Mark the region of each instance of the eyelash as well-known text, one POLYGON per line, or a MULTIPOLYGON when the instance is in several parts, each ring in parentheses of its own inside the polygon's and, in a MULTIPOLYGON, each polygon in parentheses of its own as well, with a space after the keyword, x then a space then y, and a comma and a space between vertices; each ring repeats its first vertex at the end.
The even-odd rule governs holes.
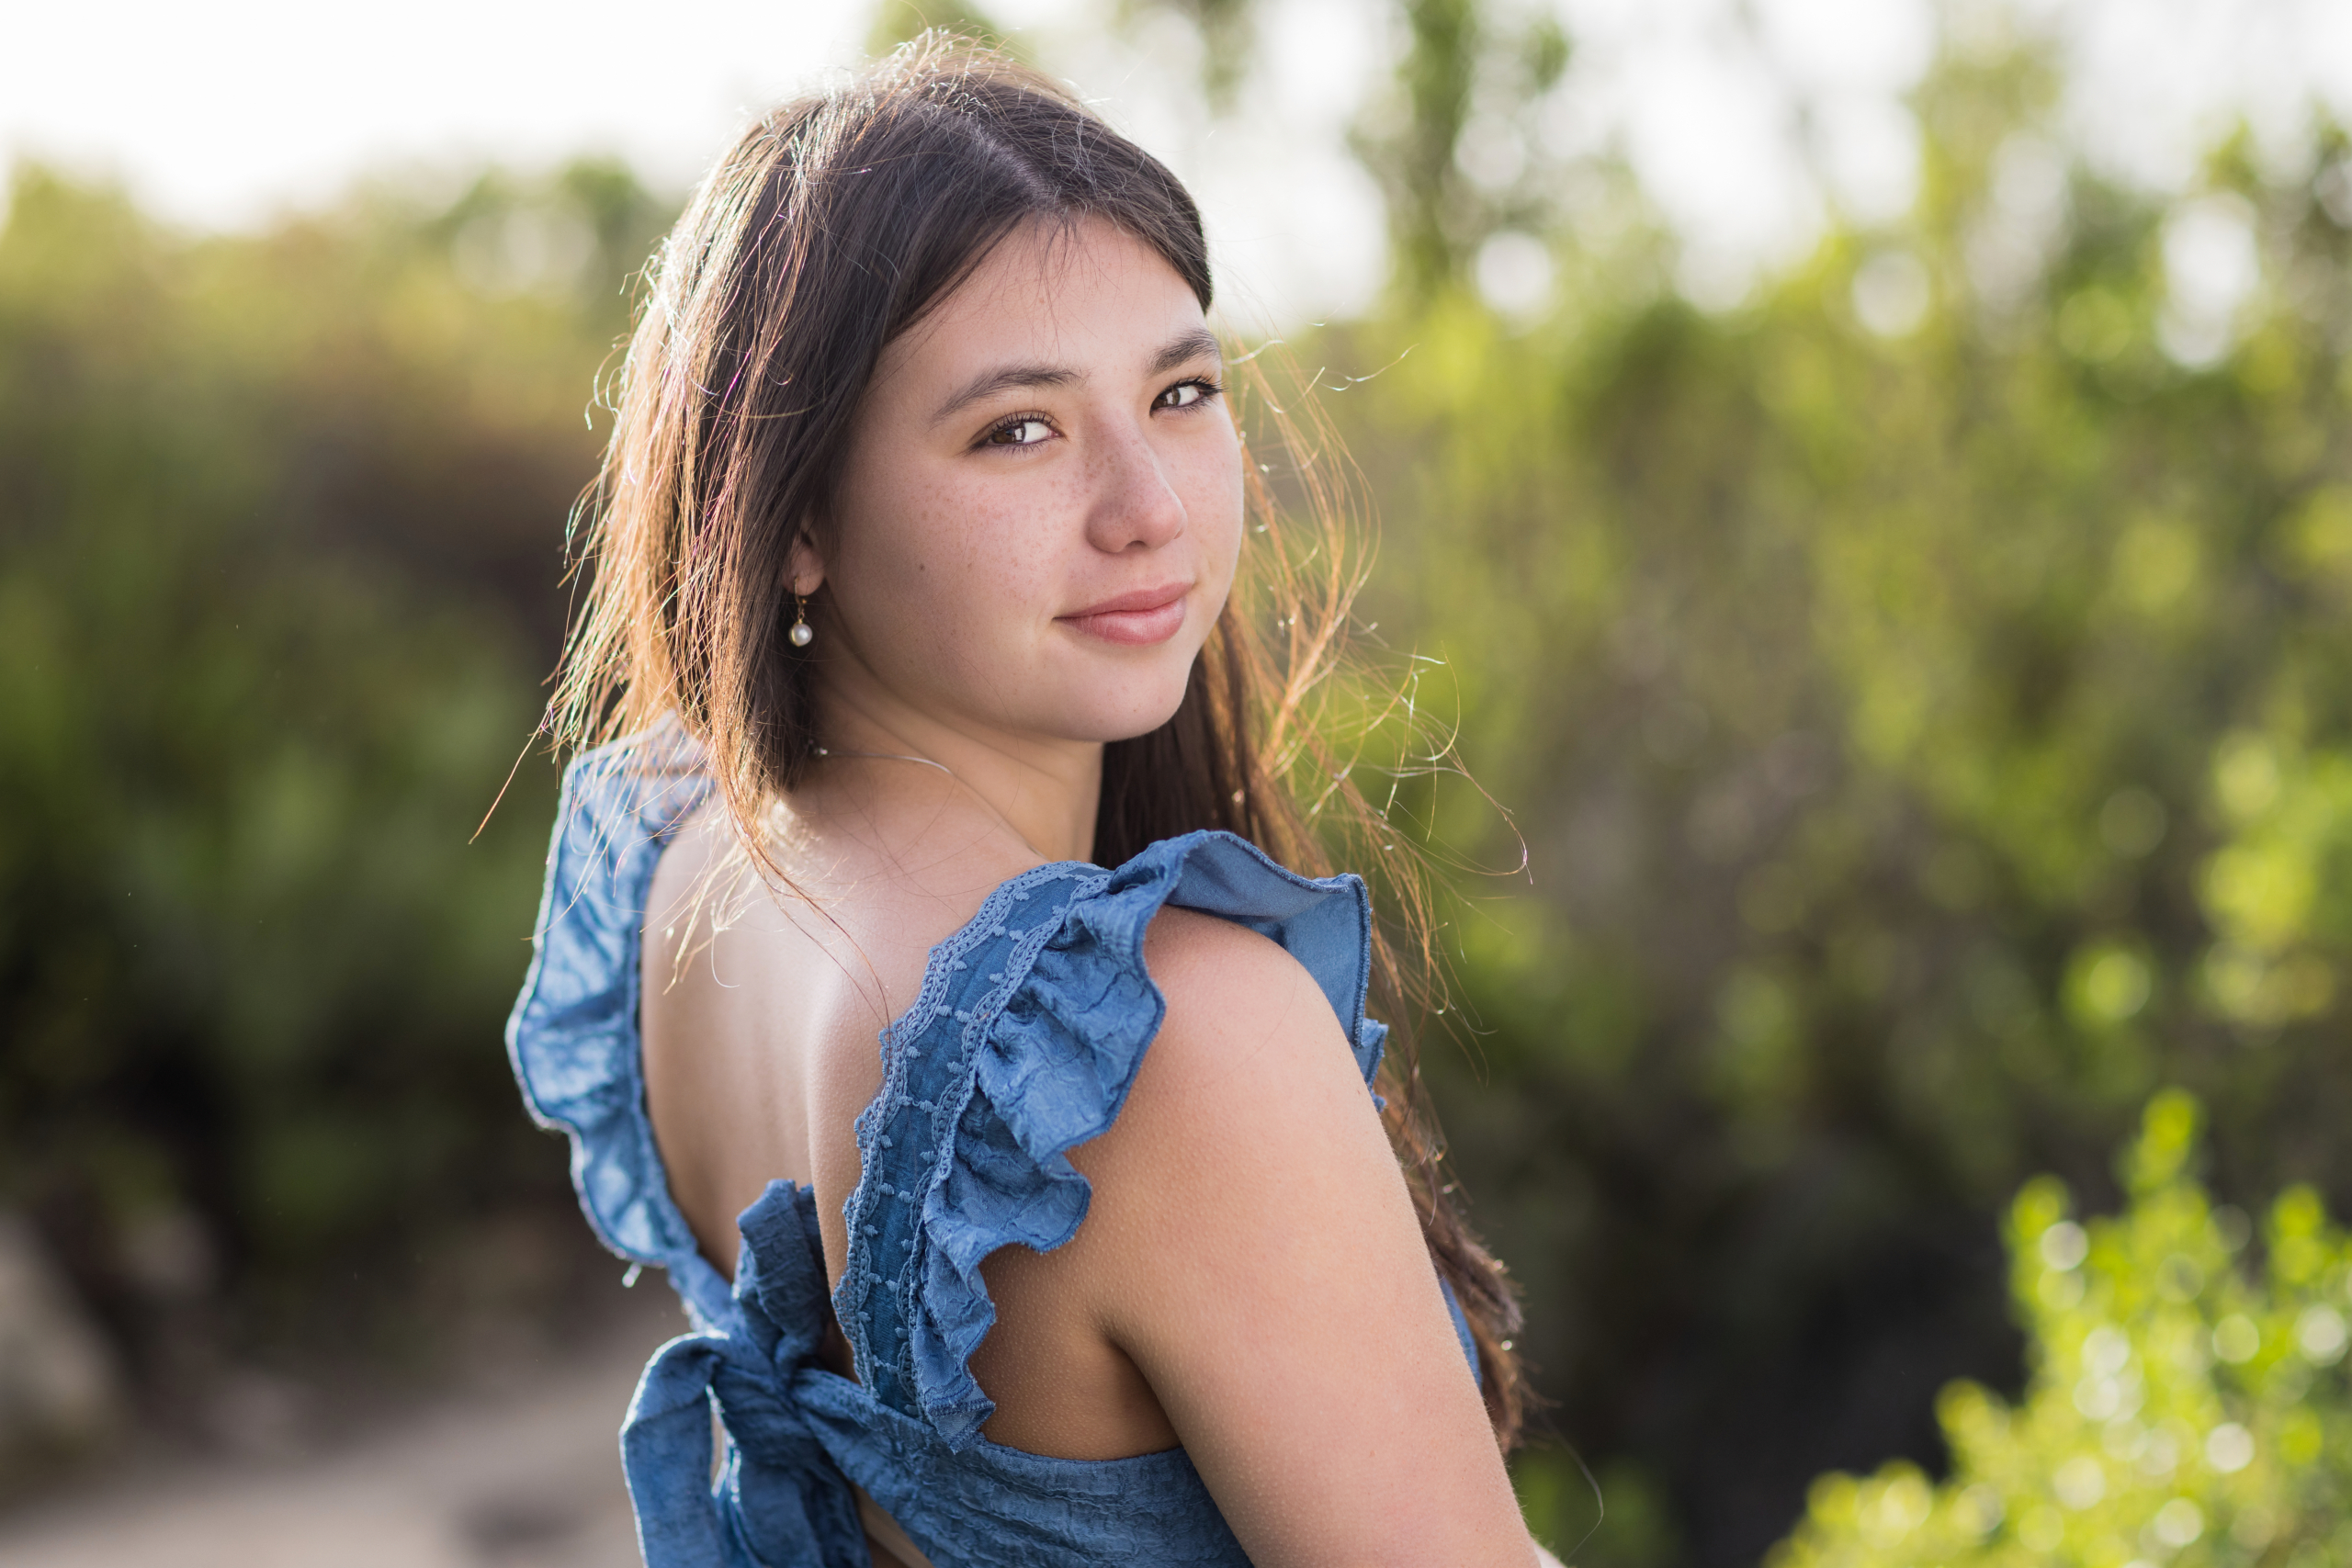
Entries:
POLYGON ((1160 396, 1164 398, 1170 393, 1186 387, 1197 388, 1202 395, 1199 400, 1190 407, 1198 407, 1221 395, 1223 390, 1221 384, 1212 378, 1195 376, 1178 382, 1164 389, 1160 396))
MULTIPOLYGON (((1042 443, 999 442, 999 437, 1026 423, 1040 423, 1050 424, 1050 421, 1041 413, 1032 412, 1012 414, 999 422, 983 434, 977 445, 983 447, 996 446, 1017 448, 1042 443)), ((1211 377, 1193 377, 1179 381, 1163 389, 1159 399, 1186 387, 1197 388, 1203 395, 1189 405, 1167 405, 1167 412, 1188 412, 1204 407, 1223 393, 1223 386, 1211 377)), ((1155 412, 1162 407, 1156 397, 1155 412)))

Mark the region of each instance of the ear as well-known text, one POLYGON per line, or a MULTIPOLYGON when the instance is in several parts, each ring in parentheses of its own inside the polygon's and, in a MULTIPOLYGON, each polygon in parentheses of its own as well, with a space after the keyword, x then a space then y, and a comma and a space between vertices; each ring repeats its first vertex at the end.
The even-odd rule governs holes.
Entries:
POLYGON ((825 580, 825 564, 808 533, 804 530, 797 536, 788 554, 785 586, 789 592, 805 597, 816 593, 825 580))

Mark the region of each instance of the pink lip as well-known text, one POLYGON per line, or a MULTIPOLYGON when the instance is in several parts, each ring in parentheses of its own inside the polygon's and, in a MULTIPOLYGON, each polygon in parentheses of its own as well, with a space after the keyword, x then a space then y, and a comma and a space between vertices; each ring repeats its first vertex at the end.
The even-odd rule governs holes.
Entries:
POLYGON ((1135 646, 1148 646, 1165 641, 1182 628, 1185 619, 1185 602, 1191 584, 1178 583, 1134 591, 1103 601, 1057 619, 1085 634, 1109 642, 1135 646))

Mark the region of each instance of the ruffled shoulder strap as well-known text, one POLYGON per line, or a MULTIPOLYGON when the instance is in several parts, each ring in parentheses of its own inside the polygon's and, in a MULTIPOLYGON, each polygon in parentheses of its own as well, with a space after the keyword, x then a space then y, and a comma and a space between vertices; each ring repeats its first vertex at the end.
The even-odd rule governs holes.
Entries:
POLYGON ((971 923, 933 952, 921 997, 885 1037, 885 1089, 857 1124, 864 1175, 846 1209, 851 1247, 835 1303, 865 1382, 883 1402, 926 1421, 956 1449, 971 1442, 994 1409, 968 1371, 968 1359, 996 1318, 978 1269, 985 1257, 1008 1244, 1051 1251, 1077 1234, 1091 1189, 1066 1156, 1114 1122, 1166 1010, 1144 962, 1144 938, 1152 917, 1171 903, 1246 924, 1292 953, 1314 976, 1346 1032, 1368 1084, 1378 1064, 1386 1030, 1364 1016, 1371 935, 1369 900, 1358 877, 1301 878, 1232 834, 1201 831, 1156 844, 1113 872, 1068 863, 1039 867, 1001 886, 971 923))
POLYGON ((692 741, 659 731, 587 752, 567 768, 534 939, 534 958, 506 1028, 510 1059, 534 1121, 570 1135, 572 1179, 590 1225, 611 1250, 636 1262, 663 1266, 694 1307, 723 1314, 729 1298, 673 1200, 645 1106, 639 1027, 641 935, 648 894, 660 852, 711 789, 692 741))

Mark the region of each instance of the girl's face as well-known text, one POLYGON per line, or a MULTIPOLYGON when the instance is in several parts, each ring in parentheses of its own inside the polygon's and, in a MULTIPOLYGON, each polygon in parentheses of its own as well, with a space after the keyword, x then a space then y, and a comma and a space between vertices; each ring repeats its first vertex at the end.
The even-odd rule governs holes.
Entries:
POLYGON ((802 592, 820 572, 830 590, 819 632, 832 690, 852 701, 876 695, 938 722, 1027 739, 1102 742, 1148 733, 1176 712, 1193 663, 1229 592, 1242 530, 1242 454, 1223 395, 1221 355, 1191 289, 1150 247, 1105 223, 1089 220, 1069 230, 1024 229, 1001 243, 967 281, 886 350, 857 416, 821 563, 803 550, 802 592))

